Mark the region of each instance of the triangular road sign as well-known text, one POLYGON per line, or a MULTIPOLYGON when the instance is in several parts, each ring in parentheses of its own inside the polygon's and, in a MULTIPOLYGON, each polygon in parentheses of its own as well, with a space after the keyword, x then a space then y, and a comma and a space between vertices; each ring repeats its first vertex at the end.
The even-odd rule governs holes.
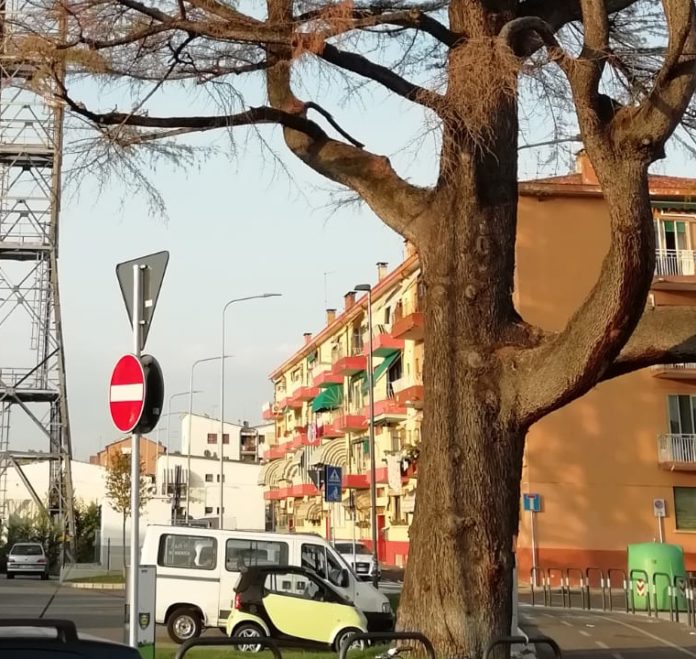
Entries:
POLYGON ((334 467, 330 469, 329 476, 328 480, 330 484, 340 484, 342 481, 342 479, 338 469, 334 467))
POLYGON ((118 264, 115 269, 131 325, 133 321, 133 265, 141 265, 142 275, 143 308, 141 312, 142 323, 141 330, 141 343, 140 350, 144 349, 167 266, 169 258, 169 251, 163 251, 118 264))

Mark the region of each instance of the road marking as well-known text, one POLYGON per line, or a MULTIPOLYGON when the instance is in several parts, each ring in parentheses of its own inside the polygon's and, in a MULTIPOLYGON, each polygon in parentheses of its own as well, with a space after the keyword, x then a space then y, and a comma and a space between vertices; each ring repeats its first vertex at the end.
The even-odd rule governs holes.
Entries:
POLYGON ((595 641, 595 643, 599 648, 607 650, 609 647, 607 644, 602 641, 595 641))
POLYGON ((696 653, 693 652, 670 641, 662 638, 644 630, 639 627, 632 625, 621 620, 599 615, 599 617, 613 623, 618 624, 644 635, 663 644, 664 645, 672 648, 688 656, 696 658, 696 653))
POLYGON ((569 627, 573 627, 572 623, 566 620, 560 620, 560 624, 562 624, 569 627))
POLYGON ((591 637, 591 634, 588 632, 584 630, 579 630, 579 634, 585 637, 591 637))
POLYGON ((621 653, 615 652, 617 653, 612 653, 612 655, 613 659, 624 659, 623 655, 621 653))

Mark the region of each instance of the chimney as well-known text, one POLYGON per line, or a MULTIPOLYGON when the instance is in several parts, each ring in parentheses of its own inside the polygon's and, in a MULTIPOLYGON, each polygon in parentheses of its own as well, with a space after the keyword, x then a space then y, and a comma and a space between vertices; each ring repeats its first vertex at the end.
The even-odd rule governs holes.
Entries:
POLYGON ((312 338, 312 333, 308 332, 307 332, 303 334, 304 341, 304 345, 308 345, 311 342, 312 338))
POLYGON ((353 290, 349 292, 344 295, 344 310, 347 311, 351 309, 355 303, 356 294, 353 290))
POLYGON ((416 252, 415 247, 410 241, 406 240, 404 242, 405 258, 409 258, 415 255, 416 252))
POLYGON ((388 262, 377 262, 377 268, 378 282, 382 281, 387 274, 388 262))
POLYGON ((582 184, 591 185, 598 185, 598 180, 590 159, 585 150, 583 149, 578 152, 576 158, 576 172, 580 174, 582 184))
POLYGON ((326 309, 326 315, 327 325, 331 324, 335 321, 336 317, 336 309, 326 309))

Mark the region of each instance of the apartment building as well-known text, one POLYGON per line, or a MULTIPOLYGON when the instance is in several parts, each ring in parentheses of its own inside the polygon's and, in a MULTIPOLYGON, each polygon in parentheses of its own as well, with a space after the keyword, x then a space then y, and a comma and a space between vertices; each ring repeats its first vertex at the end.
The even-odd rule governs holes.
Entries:
MULTIPOLYGON (((141 470, 143 474, 154 478, 156 471, 158 457, 166 452, 165 447, 161 444, 151 440, 144 436, 140 436, 140 455, 141 465, 141 470)), ((113 456, 122 452, 130 454, 132 437, 128 436, 109 443, 100 451, 95 455, 89 456, 89 463, 95 465, 99 465, 103 467, 108 467, 113 456)))
MULTIPOLYGON (((684 546, 690 569, 696 569, 696 363, 650 368, 603 384, 576 402, 540 421, 529 432, 521 490, 539 504, 538 512, 522 511, 517 556, 522 574, 536 566, 622 567, 627 544, 661 539, 684 546)), ((366 378, 368 344, 366 298, 348 293, 340 314, 328 309, 326 325, 316 337, 306 333, 302 347, 271 374, 275 396, 263 409, 264 419, 275 422, 276 432, 265 452, 260 478, 269 511, 270 526, 316 532, 335 539, 370 539, 368 422, 366 378), (342 503, 323 503, 320 476, 322 464, 342 467, 342 503)), ((392 272, 379 263, 373 296, 377 519, 380 559, 387 564, 405 564, 408 556, 408 529, 415 505, 419 445, 423 395, 423 310, 418 258, 407 250, 407 259, 392 272)), ((609 244, 609 215, 589 160, 580 153, 575 174, 520 183, 515 302, 524 318, 549 330, 561 329, 595 282, 609 244)), ((649 305, 692 304, 696 299, 696 201, 696 180, 654 175, 651 180, 658 260, 649 305)))

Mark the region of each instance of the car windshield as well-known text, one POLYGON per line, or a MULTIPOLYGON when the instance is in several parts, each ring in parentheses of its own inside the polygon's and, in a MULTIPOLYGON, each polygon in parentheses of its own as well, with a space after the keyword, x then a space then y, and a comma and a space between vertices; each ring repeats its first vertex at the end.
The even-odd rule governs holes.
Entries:
POLYGON ((352 543, 337 543, 335 546, 338 552, 345 554, 350 554, 354 553, 359 554, 368 554, 370 553, 367 547, 360 543, 355 543, 355 545, 352 543), (353 546, 356 546, 354 551, 353 546))
POLYGON ((28 556, 39 556, 43 554, 43 548, 39 545, 15 545, 12 549, 10 553, 13 555, 28 556))

